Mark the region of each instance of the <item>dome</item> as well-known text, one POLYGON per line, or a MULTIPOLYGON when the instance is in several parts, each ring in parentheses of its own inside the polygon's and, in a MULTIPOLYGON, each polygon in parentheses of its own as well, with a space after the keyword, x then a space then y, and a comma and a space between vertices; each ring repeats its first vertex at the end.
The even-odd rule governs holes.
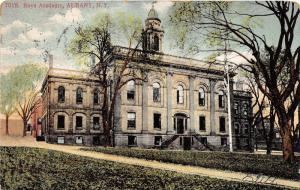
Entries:
POLYGON ((157 12, 154 8, 154 6, 152 3, 152 8, 150 10, 148 14, 147 20, 150 19, 155 19, 160 20, 158 17, 158 13, 157 12))

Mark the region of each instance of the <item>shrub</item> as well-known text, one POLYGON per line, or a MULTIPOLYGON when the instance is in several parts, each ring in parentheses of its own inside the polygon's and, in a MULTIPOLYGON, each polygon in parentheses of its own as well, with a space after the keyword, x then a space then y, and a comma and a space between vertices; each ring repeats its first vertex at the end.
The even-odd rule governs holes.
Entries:
POLYGON ((34 148, 28 148, 0 147, 0 183, 3 189, 64 189, 89 189, 93 190, 106 189, 219 189, 242 189, 246 190, 259 189, 264 189, 275 190, 284 188, 272 186, 265 186, 257 184, 250 184, 198 176, 192 175, 180 174, 175 172, 158 170, 106 161, 73 155, 60 152, 34 148))
POLYGON ((84 148, 81 150, 87 150, 101 152, 103 153, 119 155, 144 159, 178 164, 198 166, 208 168, 212 168, 224 170, 228 170, 249 173, 258 174, 262 174, 274 177, 279 177, 291 179, 300 179, 300 175, 298 172, 300 165, 300 157, 296 157, 296 162, 293 164, 289 164, 284 162, 281 156, 240 153, 216 152, 185 151, 161 150, 138 149, 122 148, 111 148, 98 147, 94 148, 84 148))

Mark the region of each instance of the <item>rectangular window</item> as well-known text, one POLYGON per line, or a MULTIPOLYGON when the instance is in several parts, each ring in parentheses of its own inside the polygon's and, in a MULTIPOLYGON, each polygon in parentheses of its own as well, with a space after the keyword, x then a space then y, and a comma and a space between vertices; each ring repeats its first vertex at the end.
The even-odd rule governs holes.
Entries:
POLYGON ((219 108, 225 108, 225 106, 224 95, 219 95, 219 108))
POLYGON ((238 106, 239 108, 238 102, 235 102, 234 105, 234 111, 237 116, 239 113, 238 106))
POLYGON ((100 104, 99 103, 99 96, 98 91, 94 91, 93 97, 93 101, 94 105, 100 104))
POLYGON ((199 127, 200 131, 205 131, 206 129, 206 125, 204 124, 206 124, 205 120, 205 116, 200 116, 199 119, 199 127))
POLYGON ((127 100, 134 100, 135 96, 135 95, 134 91, 127 91, 127 100))
POLYGON ((159 102, 160 100, 160 91, 159 93, 160 89, 158 88, 153 88, 153 101, 155 102, 159 102))
POLYGON ((83 137, 81 136, 76 136, 75 139, 75 143, 78 144, 83 144, 83 137))
POLYGON ((221 144, 222 146, 226 146, 227 144, 227 138, 225 137, 221 137, 221 144))
POLYGON ((248 126, 250 125, 246 124, 244 126, 244 134, 248 134, 248 126))
POLYGON ((60 144, 64 144, 64 136, 58 136, 57 139, 57 143, 60 144))
POLYGON ((128 136, 128 146, 137 146, 137 143, 136 136, 128 136))
POLYGON ((154 113, 153 120, 153 124, 155 129, 161 129, 161 114, 157 113, 154 113))
POLYGON ((100 128, 100 118, 98 117, 93 117, 93 127, 95 130, 99 130, 100 128))
POLYGON ((207 145, 207 137, 200 137, 200 140, 201 144, 206 145, 207 145))
POLYGON ((57 118, 57 129, 64 129, 65 127, 65 116, 63 115, 58 115, 57 118))
POLYGON ((205 106, 205 99, 200 97, 199 95, 199 106, 205 106))
POLYGON ((156 146, 160 146, 162 141, 162 137, 160 136, 155 136, 154 139, 154 145, 156 146))
POLYGON ((235 134, 237 134, 238 136, 239 132, 239 124, 236 124, 234 125, 235 129, 235 134))
POLYGON ((136 127, 136 114, 133 112, 129 112, 127 115, 127 127, 131 129, 135 129, 136 127))
POLYGON ((134 80, 130 80, 127 84, 127 100, 134 100, 135 98, 135 82, 134 80))
POLYGON ((248 106, 245 102, 243 105, 243 115, 246 116, 248 115, 248 106))
POLYGON ((76 116, 76 128, 82 128, 82 116, 76 116))
POLYGON ((76 104, 82 104, 83 100, 83 92, 82 88, 78 88, 76 91, 76 104))
POLYGON ((219 122, 220 132, 225 132, 226 131, 225 126, 225 117, 220 117, 219 122))

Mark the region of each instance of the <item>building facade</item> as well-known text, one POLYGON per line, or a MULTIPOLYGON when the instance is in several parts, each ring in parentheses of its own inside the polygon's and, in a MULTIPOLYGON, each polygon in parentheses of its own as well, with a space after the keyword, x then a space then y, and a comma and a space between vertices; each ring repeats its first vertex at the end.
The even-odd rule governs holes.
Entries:
MULTIPOLYGON (((148 148, 161 147, 179 149, 227 149, 229 131, 227 105, 228 96, 224 84, 224 66, 220 64, 205 63, 198 60, 164 54, 162 52, 162 43, 164 32, 156 11, 152 7, 145 22, 145 27, 142 34, 143 38, 143 49, 139 52, 150 52, 145 60, 137 59, 135 64, 144 65, 153 65, 147 75, 147 80, 141 81, 130 80, 121 90, 117 99, 115 108, 113 136, 115 146, 135 146, 148 148)), ((101 89, 97 80, 86 73, 74 71, 50 68, 44 81, 42 90, 44 110, 43 119, 43 127, 47 142, 60 143, 99 145, 103 140, 103 130, 101 126, 101 89)), ((248 104, 247 117, 232 117, 234 124, 238 123, 245 128, 250 127, 249 122, 251 102, 251 97, 246 93, 231 93, 229 97, 236 102, 248 104)), ((111 62, 115 63, 122 61, 122 57, 128 49, 115 46, 111 62)), ((234 136, 234 148, 242 148, 235 143, 242 140, 235 140, 243 137, 239 134, 234 136)), ((248 135, 248 144, 251 145, 251 135, 248 135)), ((231 92, 233 92, 233 85, 232 79, 230 85, 231 92)), ((250 133, 249 129, 242 134, 250 133)))

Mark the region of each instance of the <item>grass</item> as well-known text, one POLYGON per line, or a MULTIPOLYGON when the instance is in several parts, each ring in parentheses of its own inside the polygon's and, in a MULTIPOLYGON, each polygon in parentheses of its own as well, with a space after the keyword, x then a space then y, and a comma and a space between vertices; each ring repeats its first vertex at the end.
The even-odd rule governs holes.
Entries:
POLYGON ((226 189, 241 189, 245 190, 260 189, 264 189, 275 190, 284 188, 272 186, 264 186, 257 184, 244 183, 191 175, 181 174, 169 171, 165 171, 135 166, 100 160, 54 151, 34 148, 14 147, 0 147, 0 183, 3 189, 9 190, 28 189, 36 189, 40 190, 47 189, 66 189, 70 190, 75 189, 95 190, 104 189, 215 189, 219 190, 226 189))
POLYGON ((212 152, 188 151, 157 150, 141 149, 117 148, 111 148, 97 147, 95 148, 84 148, 81 150, 93 151, 130 157, 140 158, 150 160, 155 160, 163 162, 187 165, 199 166, 201 167, 235 171, 249 173, 258 174, 262 174, 274 177, 278 177, 283 178, 299 180, 300 179, 300 175, 298 171, 300 167, 300 157, 296 157, 296 161, 294 164, 290 164, 283 162, 282 156, 250 154, 244 153, 212 152))

